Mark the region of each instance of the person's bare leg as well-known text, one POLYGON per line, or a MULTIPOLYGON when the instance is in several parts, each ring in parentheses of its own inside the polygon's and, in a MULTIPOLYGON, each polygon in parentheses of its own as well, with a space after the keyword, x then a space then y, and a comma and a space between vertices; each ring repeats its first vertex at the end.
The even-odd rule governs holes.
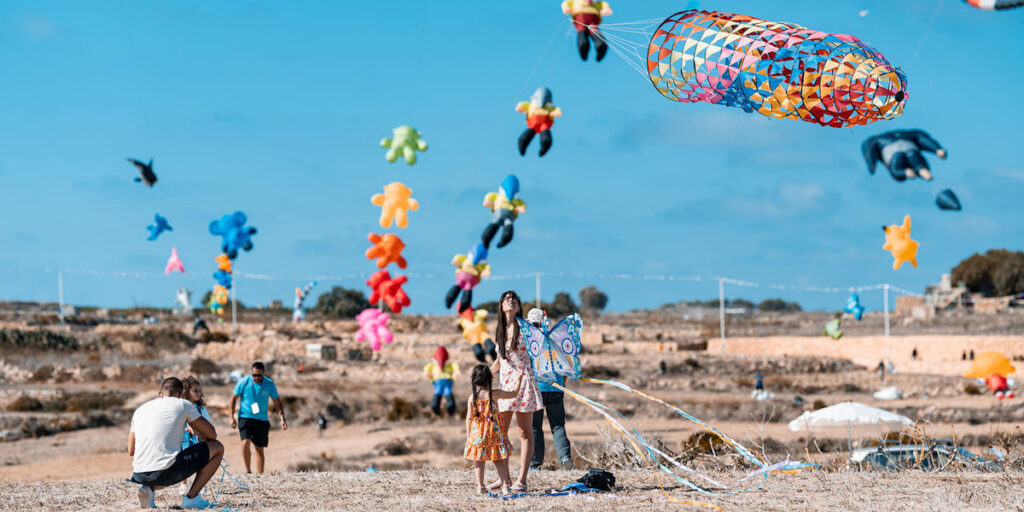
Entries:
POLYGON ((242 450, 242 455, 246 472, 247 473, 251 473, 251 452, 250 448, 251 444, 251 439, 244 439, 241 444, 242 450))
POLYGON ((532 420, 533 412, 522 413, 518 411, 515 416, 520 435, 521 443, 521 459, 520 472, 517 479, 517 483, 524 486, 526 485, 526 480, 533 453, 534 445, 532 426, 532 420))
MULTIPOLYGON (((514 413, 512 411, 498 412, 499 427, 503 435, 507 437, 512 418, 514 413)), ((502 485, 501 479, 500 481, 492 482, 488 487, 489 489, 494 490, 500 489, 502 485)))
POLYGON ((485 487, 485 461, 481 461, 477 460, 479 461, 475 461, 475 473, 477 484, 478 489, 485 487))
POLYGON ((507 487, 511 486, 512 482, 511 477, 509 471, 509 459, 504 459, 494 462, 501 482, 503 487, 507 487))
POLYGON ((218 441, 214 440, 206 442, 209 449, 209 461, 196 475, 192 485, 187 495, 188 498, 195 498, 216 472, 220 465, 224 451, 224 445, 218 441))
POLYGON ((262 475, 264 472, 265 461, 264 452, 264 447, 256 446, 254 444, 255 454, 255 458, 257 473, 262 475))

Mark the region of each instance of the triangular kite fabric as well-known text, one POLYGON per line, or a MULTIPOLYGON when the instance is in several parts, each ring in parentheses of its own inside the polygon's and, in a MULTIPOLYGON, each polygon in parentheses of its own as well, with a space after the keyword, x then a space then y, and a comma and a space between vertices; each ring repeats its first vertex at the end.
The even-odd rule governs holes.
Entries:
POLYGON ((647 66, 652 83, 659 92, 670 99, 682 102, 702 102, 737 107, 771 117, 801 120, 834 127, 868 124, 875 121, 892 119, 902 114, 907 97, 905 75, 889 63, 882 54, 852 36, 817 31, 791 24, 768 21, 744 15, 693 10, 675 13, 662 23, 651 38, 647 66))

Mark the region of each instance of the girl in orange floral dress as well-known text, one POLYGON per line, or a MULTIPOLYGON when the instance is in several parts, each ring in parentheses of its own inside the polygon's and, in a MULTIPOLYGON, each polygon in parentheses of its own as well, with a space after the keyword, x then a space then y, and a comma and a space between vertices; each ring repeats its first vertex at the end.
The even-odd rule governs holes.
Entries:
POLYGON ((488 489, 485 485, 485 462, 492 461, 495 465, 501 480, 503 494, 508 494, 511 484, 508 461, 511 450, 511 446, 499 423, 495 398, 502 399, 513 398, 517 396, 522 385, 522 376, 519 377, 515 391, 504 391, 500 389, 492 389, 492 374, 488 366, 480 364, 474 367, 471 376, 472 394, 468 401, 466 422, 467 440, 463 458, 475 461, 475 470, 478 489, 478 494, 487 494, 488 489))

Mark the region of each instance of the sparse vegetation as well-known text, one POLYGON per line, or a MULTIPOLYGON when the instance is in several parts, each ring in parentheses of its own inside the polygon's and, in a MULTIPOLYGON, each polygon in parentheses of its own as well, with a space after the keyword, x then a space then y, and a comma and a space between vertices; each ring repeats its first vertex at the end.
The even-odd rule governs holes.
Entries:
POLYGON ((312 310, 313 312, 327 316, 337 318, 354 318, 362 311, 371 306, 362 291, 335 286, 329 292, 322 294, 318 297, 316 306, 312 310))

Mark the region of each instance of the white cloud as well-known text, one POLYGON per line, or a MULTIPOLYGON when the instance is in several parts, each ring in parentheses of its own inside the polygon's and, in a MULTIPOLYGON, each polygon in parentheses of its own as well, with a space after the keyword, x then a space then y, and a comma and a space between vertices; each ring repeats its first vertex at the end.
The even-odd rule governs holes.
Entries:
POLYGON ((1018 181, 1024 182, 1024 169, 1013 169, 999 166, 991 169, 991 173, 994 175, 1018 181))
POLYGON ((21 28, 23 33, 33 38, 42 39, 53 37, 57 35, 59 31, 55 25, 47 18, 36 16, 23 19, 21 28))

